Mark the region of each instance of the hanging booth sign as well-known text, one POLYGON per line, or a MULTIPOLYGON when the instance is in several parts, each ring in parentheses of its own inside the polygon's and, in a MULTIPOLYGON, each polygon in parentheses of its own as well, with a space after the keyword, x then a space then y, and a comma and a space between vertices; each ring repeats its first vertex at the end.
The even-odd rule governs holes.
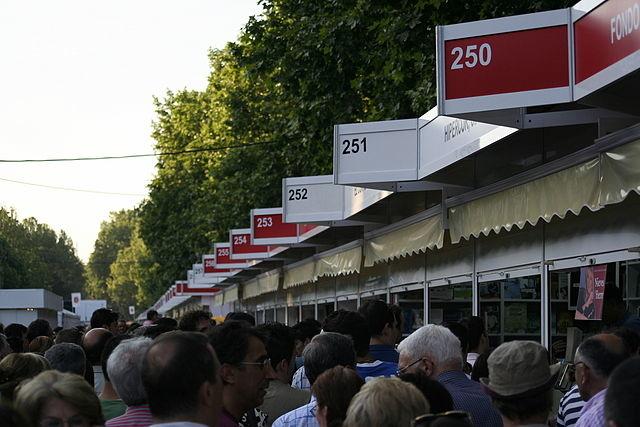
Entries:
POLYGON ((327 229, 327 227, 310 224, 297 224, 284 222, 283 217, 283 208, 267 208, 265 209, 253 209, 251 212, 251 228, 252 244, 257 245, 290 245, 299 243, 327 229))
POLYGON ((249 265, 248 261, 244 260, 232 260, 231 255, 231 245, 228 241, 223 243, 214 243, 215 259, 215 268, 220 269, 243 269, 248 267, 249 265))
MULTIPOLYGON (((283 206, 283 216, 286 223, 329 223, 333 226, 340 226, 342 221, 391 194, 391 192, 365 188, 339 185, 334 184, 334 175, 323 175, 321 176, 297 177, 284 178, 282 182, 283 206)), ((343 225, 349 225, 348 221, 343 225)))
POLYGON ((557 10, 437 27, 437 81, 439 114, 451 115, 571 102, 573 98, 570 65, 570 9, 557 10))
POLYGON ((189 286, 188 281, 175 281, 176 296, 203 296, 212 295, 216 293, 222 289, 219 287, 212 287, 208 288, 194 287, 189 286))
POLYGON ((232 269, 228 268, 221 268, 216 265, 216 258, 215 254, 206 254, 202 256, 203 262, 203 277, 206 278, 225 277, 229 277, 236 273, 232 269))
POLYGON ((587 0, 577 3, 572 9, 572 15, 574 39, 574 59, 575 79, 574 96, 577 100, 623 77, 640 69, 640 3, 636 0, 616 0, 602 1, 587 0))
POLYGON ((230 254, 231 252, 230 258, 235 261, 240 260, 255 260, 267 258, 271 256, 271 252, 278 248, 265 245, 254 245, 251 241, 251 228, 244 229, 232 229, 229 234, 230 254))

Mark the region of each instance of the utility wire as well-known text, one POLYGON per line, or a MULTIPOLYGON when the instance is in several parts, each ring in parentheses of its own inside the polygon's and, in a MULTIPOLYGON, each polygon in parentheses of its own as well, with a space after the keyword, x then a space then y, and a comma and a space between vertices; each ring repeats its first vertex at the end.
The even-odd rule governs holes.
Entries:
POLYGON ((191 149, 169 152, 141 154, 136 154, 117 156, 84 157, 68 158, 31 159, 0 159, 0 163, 31 163, 54 162, 85 161, 126 159, 149 157, 158 157, 171 156, 183 154, 190 154, 204 152, 212 152, 221 151, 229 149, 239 149, 253 146, 268 145, 277 143, 279 141, 271 141, 269 142, 263 142, 249 143, 225 146, 204 148, 191 149))
POLYGON ((100 194, 109 195, 132 196, 138 196, 142 197, 146 196, 145 194, 125 193, 90 190, 72 188, 64 187, 53 186, 42 184, 32 183, 15 180, 8 179, 4 178, 0 178, 0 181, 2 181, 26 185, 51 189, 70 191, 88 193, 100 194))

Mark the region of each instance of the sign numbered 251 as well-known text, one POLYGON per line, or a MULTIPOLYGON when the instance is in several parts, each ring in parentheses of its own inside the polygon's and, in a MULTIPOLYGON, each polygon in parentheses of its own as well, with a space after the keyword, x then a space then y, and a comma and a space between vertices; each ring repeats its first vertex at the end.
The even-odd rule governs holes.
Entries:
POLYGON ((364 138, 360 138, 344 139, 342 142, 342 155, 356 154, 360 152, 367 152, 367 139, 365 136, 364 138))

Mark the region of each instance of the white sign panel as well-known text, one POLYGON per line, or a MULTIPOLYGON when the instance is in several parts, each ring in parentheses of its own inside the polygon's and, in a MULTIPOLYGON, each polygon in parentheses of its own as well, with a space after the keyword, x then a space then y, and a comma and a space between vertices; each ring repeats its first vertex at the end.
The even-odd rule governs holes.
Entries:
POLYGON ((129 315, 133 316, 134 314, 135 316, 135 306, 130 306, 128 307, 129 313, 129 315))
POLYGON ((343 185, 347 184, 365 186, 369 184, 417 180, 417 147, 419 123, 419 119, 407 119, 390 121, 335 125, 334 130, 334 183, 343 185))
POLYGON ((344 186, 344 211, 343 216, 345 220, 394 193, 387 191, 367 188, 348 186, 344 186))
POLYGON ((288 223, 294 223, 338 221, 343 219, 344 205, 343 186, 335 185, 333 181, 333 175, 287 178, 283 179, 283 213, 284 221, 288 223))
POLYGON ((79 305, 82 300, 81 293, 79 292, 75 293, 71 293, 71 295, 72 307, 75 308, 79 305))
MULTIPOLYGON (((424 178, 472 154, 517 131, 517 129, 444 116, 437 116, 420 129, 419 138, 419 179, 424 178)), ((437 112, 437 106, 422 118, 433 117, 437 112)))

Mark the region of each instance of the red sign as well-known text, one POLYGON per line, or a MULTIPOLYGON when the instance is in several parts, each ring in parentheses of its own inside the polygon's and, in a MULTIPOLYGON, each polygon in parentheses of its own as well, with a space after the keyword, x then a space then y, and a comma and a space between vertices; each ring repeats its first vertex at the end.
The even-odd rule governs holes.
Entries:
POLYGON ((554 26, 444 41, 445 100, 565 87, 569 85, 569 61, 567 25, 554 26))
POLYGON ((283 222, 283 213, 278 213, 276 214, 257 214, 253 216, 253 239, 278 238, 288 238, 286 237, 296 238, 298 233, 297 224, 287 223, 283 222))
POLYGON ((222 289, 218 287, 206 288, 193 288, 189 287, 187 283, 179 283, 175 286, 177 286, 177 294, 214 294, 222 289))
POLYGON ((227 273, 232 270, 225 268, 216 268, 216 260, 215 255, 207 254, 209 255, 203 255, 203 262, 204 274, 219 273, 227 273))
POLYGON ((270 247, 265 245, 255 245, 251 244, 251 230, 247 228, 245 232, 237 232, 233 229, 230 233, 231 245, 231 251, 232 257, 236 255, 245 254, 252 254, 267 253, 270 251, 270 247))
POLYGON ((602 316, 607 268, 607 264, 595 266, 582 267, 580 271, 580 284, 575 315, 575 319, 582 320, 601 320, 602 316))
POLYGON ((575 83, 579 83, 632 54, 640 49, 640 3, 636 0, 611 0, 603 3, 575 22, 574 27, 575 83))

